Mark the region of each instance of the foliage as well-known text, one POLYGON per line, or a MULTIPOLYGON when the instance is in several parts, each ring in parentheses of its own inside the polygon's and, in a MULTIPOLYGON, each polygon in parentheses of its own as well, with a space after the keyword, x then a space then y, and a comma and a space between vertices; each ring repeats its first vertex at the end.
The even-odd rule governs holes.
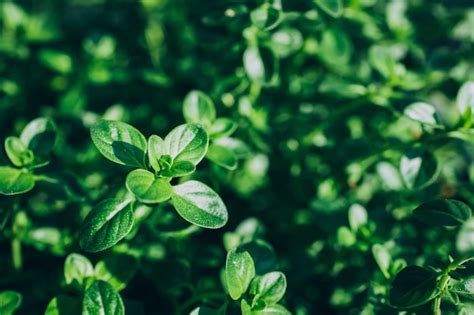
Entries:
POLYGON ((474 6, 469 1, 415 0, 260 0, 210 1, 14 0, 0 2, 0 138, 3 142, 0 159, 0 314, 251 314, 474 314, 474 6))

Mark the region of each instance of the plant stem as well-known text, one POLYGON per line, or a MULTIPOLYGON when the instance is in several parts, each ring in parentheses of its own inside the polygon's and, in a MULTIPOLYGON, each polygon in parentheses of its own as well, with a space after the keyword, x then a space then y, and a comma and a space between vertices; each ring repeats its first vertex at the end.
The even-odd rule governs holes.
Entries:
POLYGON ((456 262, 453 262, 456 264, 448 266, 447 270, 444 273, 440 280, 439 289, 440 289, 440 293, 436 298, 434 301, 433 314, 436 315, 441 315, 441 299, 445 289, 450 279, 449 272, 457 268, 453 266, 457 266, 456 262))
POLYGON ((23 266, 22 251, 21 242, 19 238, 14 237, 11 242, 11 246, 12 264, 14 270, 19 271, 21 270, 23 266))
POLYGON ((173 238, 182 239, 187 237, 201 230, 201 228, 195 225, 191 225, 188 227, 180 230, 161 233, 160 232, 160 237, 167 238, 173 238))

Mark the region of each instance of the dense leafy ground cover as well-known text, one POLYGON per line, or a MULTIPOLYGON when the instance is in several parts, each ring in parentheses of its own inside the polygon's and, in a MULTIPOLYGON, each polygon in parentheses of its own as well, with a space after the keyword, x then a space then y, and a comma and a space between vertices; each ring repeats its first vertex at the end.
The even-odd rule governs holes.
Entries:
POLYGON ((466 0, 187 0, 71 0, 19 1, 0 1, 0 205, 0 314, 6 314, 242 314, 246 315, 383 314, 474 314, 474 41, 474 4, 466 0))

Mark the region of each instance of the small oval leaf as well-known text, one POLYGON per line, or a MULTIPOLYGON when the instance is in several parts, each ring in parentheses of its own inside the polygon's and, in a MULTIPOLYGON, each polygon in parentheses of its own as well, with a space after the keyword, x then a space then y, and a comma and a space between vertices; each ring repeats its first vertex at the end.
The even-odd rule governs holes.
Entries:
POLYGON ((166 137, 164 141, 166 153, 172 157, 173 162, 182 161, 187 161, 197 165, 203 158, 207 151, 209 140, 207 133, 202 126, 193 124, 183 124, 172 130, 166 137))
POLYGON ((66 284, 70 284, 77 280, 78 285, 83 285, 87 277, 93 276, 94 272, 92 264, 88 258, 76 253, 72 253, 66 258, 64 268, 64 273, 66 284))
POLYGON ((212 122, 216 119, 216 112, 215 107, 213 102, 209 96, 202 92, 197 90, 193 90, 187 94, 184 100, 183 105, 183 114, 185 119, 187 123, 192 124, 200 124, 206 127, 210 126, 212 122))
POLYGON ((8 195, 12 195, 24 193, 29 191, 34 188, 35 182, 32 173, 26 170, 19 169, 8 167, 0 167, 0 194, 8 195))
POLYGON ((142 169, 138 169, 129 173, 126 179, 126 186, 129 191, 140 201, 144 203, 157 203, 162 202, 167 200, 171 197, 172 193, 172 187, 168 180, 161 178, 157 177, 152 173, 146 170, 142 169))
POLYGON ((133 225, 134 217, 133 210, 129 200, 111 199, 106 199, 95 206, 87 216, 82 224, 79 233, 80 241, 80 245, 83 250, 90 252, 98 252, 110 248, 126 236, 130 231, 133 225))
POLYGON ((37 118, 28 123, 21 133, 20 138, 23 143, 31 150, 36 154, 43 155, 49 154, 54 147, 56 140, 57 129, 55 123, 51 119, 45 118, 37 118))
POLYGON ((192 180, 173 187, 173 193, 172 198, 173 204, 179 214, 186 220, 198 226, 214 229, 222 227, 227 223, 228 217, 227 210, 221 198, 208 186, 197 181, 192 180))
POLYGON ((113 162, 123 165, 142 167, 145 162, 145 155, 147 144, 145 137, 137 129, 130 125, 119 121, 100 120, 92 126, 90 131, 92 140, 95 145, 102 155, 113 162))
POLYGON ((251 286, 251 293, 255 295, 253 304, 255 304, 259 301, 263 301, 267 305, 273 305, 279 302, 284 295, 286 290, 287 285, 286 278, 284 274, 280 272, 274 271, 265 274, 254 279, 251 286))
POLYGON ((114 289, 111 285, 104 281, 98 280, 93 283, 86 291, 84 295, 83 302, 83 310, 82 315, 121 315, 125 314, 125 308, 122 300, 120 296, 114 289))
POLYGON ((226 277, 227 289, 232 299, 237 300, 246 292, 252 280, 255 276, 255 268, 253 260, 249 253, 244 250, 234 249, 228 252, 226 262, 226 277))
POLYGON ((225 168, 229 170, 235 170, 237 167, 237 163, 238 163, 236 155, 230 150, 225 147, 218 145, 213 144, 209 146, 209 148, 205 158, 207 158, 215 163, 220 166, 225 168))
POLYGON ((15 137, 7 137, 5 140, 5 150, 8 157, 14 166, 20 167, 31 164, 34 158, 33 152, 27 148, 27 147, 19 138, 15 137))

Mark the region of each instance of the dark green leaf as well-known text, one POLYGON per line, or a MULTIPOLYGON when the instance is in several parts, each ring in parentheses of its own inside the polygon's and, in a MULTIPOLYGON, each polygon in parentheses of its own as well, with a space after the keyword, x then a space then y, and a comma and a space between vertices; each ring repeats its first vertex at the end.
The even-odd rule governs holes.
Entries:
POLYGON ((82 315, 121 315, 125 314, 125 309, 124 305, 120 296, 114 289, 111 285, 106 282, 98 280, 94 282, 86 291, 84 295, 83 304, 83 310, 82 315))
POLYGON ((439 293, 437 286, 437 281, 438 275, 434 272, 425 268, 417 266, 407 266, 398 273, 392 283, 389 296, 391 305, 398 308, 412 308, 426 303, 435 298, 439 293))
POLYGON ((424 203, 419 206, 413 211, 413 215, 422 222, 437 226, 457 226, 461 225, 471 217, 471 210, 469 206, 460 201, 451 199, 441 199, 439 200, 435 200, 424 203))
POLYGON ((227 210, 221 198, 208 186, 200 182, 192 180, 173 187, 173 193, 172 198, 173 204, 178 213, 186 220, 198 226, 215 229, 223 226, 227 223, 228 217, 227 210))
POLYGON ((226 262, 226 277, 227 289, 232 299, 237 300, 246 292, 252 280, 255 276, 255 270, 254 263, 251 256, 247 251, 235 249, 228 252, 226 262))
POLYGON ((157 177, 152 173, 146 170, 142 169, 138 169, 129 173, 126 179, 126 186, 129 191, 140 201, 146 203, 157 203, 162 202, 167 200, 171 197, 172 193, 172 189, 171 185, 167 179, 157 177))
POLYGON ((136 272, 138 267, 137 260, 133 256, 121 254, 117 254, 115 255, 107 256, 96 264, 94 271, 97 279, 105 281, 114 287, 115 290, 119 291, 125 288, 128 282, 132 279, 136 272))
POLYGON ((119 164, 139 167, 143 167, 145 162, 145 154, 147 146, 147 142, 144 136, 135 128, 125 123, 117 121, 101 120, 91 127, 91 137, 93 142, 102 155, 108 159, 119 164))
POLYGON ((34 187, 35 183, 32 173, 28 171, 9 167, 0 167, 0 194, 9 195, 13 195, 23 193, 30 191, 34 187))
POLYGON ((98 252, 110 248, 126 236, 132 228, 134 219, 133 210, 129 200, 113 199, 108 199, 101 202, 92 209, 83 222, 79 232, 80 241, 80 245, 83 250, 90 252, 98 252))
POLYGON ((170 132, 166 137, 164 141, 165 143, 165 150, 166 154, 170 155, 173 160, 173 163, 180 161, 187 161, 197 165, 202 159, 207 152, 209 141, 208 135, 202 126, 193 124, 185 124, 177 127, 170 132))

